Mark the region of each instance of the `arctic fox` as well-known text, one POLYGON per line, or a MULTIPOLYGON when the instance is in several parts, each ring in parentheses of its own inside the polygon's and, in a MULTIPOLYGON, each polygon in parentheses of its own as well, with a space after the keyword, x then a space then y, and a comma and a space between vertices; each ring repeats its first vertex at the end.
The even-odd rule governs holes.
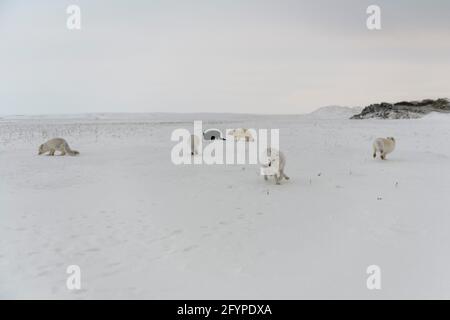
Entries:
POLYGON ((385 138, 377 138, 373 143, 373 156, 375 159, 378 151, 382 160, 386 160, 386 155, 394 151, 396 143, 395 139, 392 137, 389 137, 385 138))
POLYGON ((55 152, 55 151, 59 151, 61 156, 63 156, 67 154, 73 156, 79 155, 79 152, 71 149, 70 148, 68 144, 65 139, 59 138, 54 138, 41 145, 40 145, 38 154, 41 155, 48 152, 50 156, 54 156, 55 152))
POLYGON ((240 129, 234 129, 229 132, 230 135, 233 136, 235 141, 237 141, 241 139, 245 139, 245 141, 249 141, 253 142, 254 140, 252 133, 247 129, 243 128, 238 128, 240 129))
POLYGON ((190 145, 191 155, 198 155, 198 148, 200 143, 200 139, 199 137, 195 135, 191 135, 190 138, 190 145))
POLYGON ((273 148, 267 148, 266 153, 262 155, 261 168, 261 174, 264 175, 264 179, 268 181, 268 176, 274 176, 276 184, 279 185, 283 178, 287 180, 291 179, 284 173, 286 159, 283 153, 273 148))

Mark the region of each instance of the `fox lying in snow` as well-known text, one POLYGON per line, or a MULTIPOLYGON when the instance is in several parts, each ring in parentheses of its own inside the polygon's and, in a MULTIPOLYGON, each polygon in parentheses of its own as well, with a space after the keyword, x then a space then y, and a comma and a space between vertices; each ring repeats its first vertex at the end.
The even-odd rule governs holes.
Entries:
POLYGON ((395 139, 392 137, 388 137, 386 138, 378 138, 374 141, 373 146, 373 156, 375 159, 378 151, 382 160, 386 160, 386 155, 394 151, 396 143, 395 139))
POLYGON ((247 142, 253 142, 254 140, 252 133, 247 129, 245 128, 240 128, 238 129, 234 129, 229 132, 229 135, 233 136, 235 141, 240 141, 238 140, 243 139, 247 142))
POLYGON ((287 180, 291 179, 284 173, 286 159, 283 153, 273 148, 267 148, 266 152, 262 155, 261 160, 261 174, 264 175, 264 179, 268 181, 268 176, 274 176, 278 186, 283 178, 287 180))
POLYGON ((65 139, 59 138, 54 138, 41 145, 40 145, 38 154, 41 155, 45 153, 49 152, 49 156, 54 156, 55 152, 55 151, 59 151, 61 156, 63 156, 67 154, 71 156, 74 156, 79 155, 79 152, 71 149, 70 148, 68 144, 65 139))

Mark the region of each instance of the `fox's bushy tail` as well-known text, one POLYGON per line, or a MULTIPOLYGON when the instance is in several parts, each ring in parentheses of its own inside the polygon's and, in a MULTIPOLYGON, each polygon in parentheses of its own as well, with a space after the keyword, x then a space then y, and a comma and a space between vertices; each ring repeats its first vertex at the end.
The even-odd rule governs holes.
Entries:
POLYGON ((80 152, 75 150, 72 150, 67 143, 65 143, 64 148, 66 153, 71 156, 76 156, 80 154, 80 152))
POLYGON ((72 156, 76 156, 80 154, 80 152, 75 150, 69 150, 71 151, 67 153, 72 156))

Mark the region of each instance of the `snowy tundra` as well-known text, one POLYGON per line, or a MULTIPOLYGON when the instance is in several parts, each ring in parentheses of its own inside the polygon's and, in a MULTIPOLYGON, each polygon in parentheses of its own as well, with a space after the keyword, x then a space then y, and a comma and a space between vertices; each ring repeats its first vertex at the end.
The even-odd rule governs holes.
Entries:
POLYGON ((142 299, 250 299, 349 298, 372 299, 413 298, 450 298, 450 213, 448 197, 450 193, 450 117, 443 115, 431 115, 415 120, 348 120, 348 112, 332 114, 333 110, 323 110, 318 113, 300 116, 266 116, 207 114, 179 115, 159 114, 137 115, 86 115, 55 117, 2 117, 0 123, 0 298, 79 299, 101 298, 142 299), (170 154, 174 143, 170 141, 170 133, 177 128, 192 128, 193 120, 203 120, 204 126, 223 130, 235 128, 280 128, 280 146, 287 158, 287 171, 291 179, 279 185, 261 179, 258 165, 173 165, 170 154), (37 156, 38 146, 53 137, 62 137, 81 152, 79 157, 37 156), (372 158, 372 142, 379 136, 395 136, 397 143, 396 149, 386 161, 372 158), (367 267, 377 265, 381 273, 381 290, 367 289, 367 267), (73 265, 80 266, 80 290, 69 290, 66 284, 68 277, 67 268, 73 265))

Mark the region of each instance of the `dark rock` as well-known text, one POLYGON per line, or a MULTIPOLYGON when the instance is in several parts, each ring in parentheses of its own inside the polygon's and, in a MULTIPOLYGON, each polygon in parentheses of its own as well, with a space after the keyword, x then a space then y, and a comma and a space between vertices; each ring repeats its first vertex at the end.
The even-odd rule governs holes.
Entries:
POLYGON ((420 118, 431 112, 450 112, 450 103, 448 99, 440 99, 434 100, 430 99, 426 99, 421 101, 404 101, 393 104, 384 102, 377 104, 373 104, 366 107, 358 114, 351 117, 351 119, 368 119, 372 118, 387 119, 409 119, 420 118))

